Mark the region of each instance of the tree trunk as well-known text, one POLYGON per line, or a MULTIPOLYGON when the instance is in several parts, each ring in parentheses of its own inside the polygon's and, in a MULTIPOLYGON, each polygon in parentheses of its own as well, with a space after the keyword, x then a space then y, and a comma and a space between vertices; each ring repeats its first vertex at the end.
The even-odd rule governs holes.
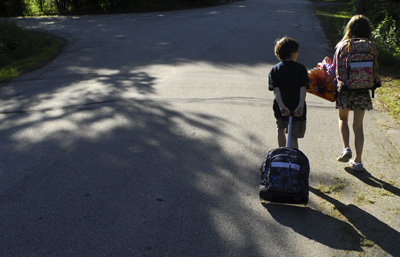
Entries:
POLYGON ((44 13, 43 2, 43 0, 38 0, 41 12, 44 13))
POLYGON ((356 3, 356 13, 359 14, 363 14, 364 12, 364 10, 365 0, 357 0, 356 3))

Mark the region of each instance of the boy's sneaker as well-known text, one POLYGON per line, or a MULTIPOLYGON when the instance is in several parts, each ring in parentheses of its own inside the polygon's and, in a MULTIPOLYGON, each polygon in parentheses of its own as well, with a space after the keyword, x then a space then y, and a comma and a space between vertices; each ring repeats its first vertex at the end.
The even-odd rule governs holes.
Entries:
POLYGON ((351 159, 352 155, 352 152, 350 148, 345 148, 340 155, 336 160, 342 162, 347 162, 351 159))
POLYGON ((358 172, 360 172, 364 170, 363 165, 364 164, 360 163, 354 162, 354 160, 351 160, 350 163, 350 167, 354 170, 358 172))

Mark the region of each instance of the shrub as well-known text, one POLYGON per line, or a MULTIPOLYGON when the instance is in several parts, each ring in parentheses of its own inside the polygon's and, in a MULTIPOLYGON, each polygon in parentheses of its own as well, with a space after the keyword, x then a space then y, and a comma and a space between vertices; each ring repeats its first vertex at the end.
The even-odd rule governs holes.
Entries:
POLYGON ((389 65, 395 65, 396 63, 400 63, 400 33, 396 25, 396 21, 384 10, 385 18, 379 23, 378 23, 373 31, 373 35, 376 45, 377 43, 378 50, 380 54, 380 62, 389 65))
POLYGON ((27 42, 24 40, 22 40, 23 36, 23 30, 19 27, 13 22, 4 21, 0 21, 0 67, 5 66, 14 59, 18 59, 20 57, 25 55, 29 51, 26 47, 27 42))
POLYGON ((21 28, 14 22, 4 21, 0 21, 0 67, 4 67, 12 62, 20 60, 33 55, 38 54, 45 48, 50 45, 51 38, 47 35, 39 35, 33 32, 25 30, 21 28))
POLYGON ((157 11, 181 9, 202 6, 207 6, 219 4, 221 0, 0 0, 0 16, 25 16, 49 14, 63 14, 61 15, 74 14, 102 13, 123 12, 157 11))

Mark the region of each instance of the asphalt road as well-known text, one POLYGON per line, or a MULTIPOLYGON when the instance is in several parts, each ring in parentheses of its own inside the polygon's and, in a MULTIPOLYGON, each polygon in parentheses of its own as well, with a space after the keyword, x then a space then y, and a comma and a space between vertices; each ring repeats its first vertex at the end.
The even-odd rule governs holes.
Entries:
POLYGON ((69 17, 21 18, 14 20, 26 28, 49 32, 65 39, 67 44, 62 53, 47 66, 18 78, 0 87, 0 256, 361 256, 400 256, 400 223, 399 154, 395 141, 399 134, 399 127, 376 109, 366 113, 364 163, 367 170, 362 174, 355 174, 333 159, 342 151, 334 104, 308 94, 308 125, 306 137, 298 142, 311 163, 310 203, 306 206, 261 205, 258 198, 259 168, 267 150, 277 147, 272 109, 273 94, 267 90, 267 73, 277 61, 273 53, 274 40, 287 34, 300 42, 299 61, 310 69, 326 55, 332 55, 312 10, 312 2, 305 0, 249 0, 212 8, 169 12, 69 17), (326 190, 333 185, 335 190, 326 190))

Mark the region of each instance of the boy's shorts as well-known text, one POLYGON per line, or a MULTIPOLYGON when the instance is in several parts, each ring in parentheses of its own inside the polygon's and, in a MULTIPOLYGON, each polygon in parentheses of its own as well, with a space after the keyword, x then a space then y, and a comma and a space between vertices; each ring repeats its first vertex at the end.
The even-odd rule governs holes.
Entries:
MULTIPOLYGON (((304 138, 305 133, 306 129, 306 120, 293 120, 292 123, 292 132, 291 130, 292 135, 291 136, 295 138, 304 138)), ((290 123, 286 120, 281 119, 277 119, 276 123, 278 128, 281 129, 285 128, 286 133, 288 133, 288 123, 290 123)))

